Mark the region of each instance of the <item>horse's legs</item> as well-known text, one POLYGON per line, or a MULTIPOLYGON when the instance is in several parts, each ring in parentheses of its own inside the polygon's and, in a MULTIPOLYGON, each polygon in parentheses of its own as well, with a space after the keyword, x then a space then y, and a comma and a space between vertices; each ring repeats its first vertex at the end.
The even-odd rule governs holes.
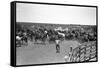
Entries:
POLYGON ((17 41, 19 42, 19 47, 21 47, 22 43, 22 41, 21 40, 17 41))
POLYGON ((26 46, 28 46, 28 39, 26 37, 25 40, 26 46))
POLYGON ((33 41, 33 36, 30 36, 30 41, 33 41))
POLYGON ((45 44, 46 39, 45 38, 41 38, 42 40, 42 42, 45 46, 46 42, 45 44))
POLYGON ((37 43, 37 39, 35 37, 34 40, 35 42, 33 43, 37 43))
POLYGON ((17 40, 16 43, 17 41, 16 45, 17 47, 21 47, 21 40, 17 40))

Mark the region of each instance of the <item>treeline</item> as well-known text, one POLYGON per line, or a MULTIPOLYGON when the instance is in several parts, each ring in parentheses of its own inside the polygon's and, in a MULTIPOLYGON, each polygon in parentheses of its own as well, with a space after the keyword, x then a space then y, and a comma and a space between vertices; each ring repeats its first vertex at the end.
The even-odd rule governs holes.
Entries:
MULTIPOLYGON (((53 40, 58 39, 65 40, 63 39, 68 40, 76 40, 83 43, 84 42, 92 41, 96 41, 97 37, 97 27, 95 26, 90 26, 86 25, 88 26, 84 25, 71 25, 73 26, 69 25, 66 25, 66 26, 68 29, 68 31, 59 31, 61 30, 55 31, 53 26, 53 29, 52 26, 54 25, 50 25, 50 27, 48 23, 47 25, 48 25, 47 27, 45 23, 45 25, 35 24, 37 25, 34 24, 33 26, 31 23, 31 26, 28 22, 27 24, 23 23, 25 24, 21 23, 22 24, 18 23, 16 25, 16 35, 18 36, 22 36, 20 35, 24 36, 23 33, 26 33, 28 39, 29 38, 33 39, 38 40, 36 39, 44 41, 47 39, 47 34, 49 38, 49 40, 53 41, 51 40, 55 41, 53 40), (59 32, 65 34, 65 36, 63 36, 57 33, 59 32), (47 31, 47 33, 44 32, 47 31)), ((62 28, 64 27, 62 26, 61 26, 62 28)), ((54 26, 56 26, 55 24, 54 26)))

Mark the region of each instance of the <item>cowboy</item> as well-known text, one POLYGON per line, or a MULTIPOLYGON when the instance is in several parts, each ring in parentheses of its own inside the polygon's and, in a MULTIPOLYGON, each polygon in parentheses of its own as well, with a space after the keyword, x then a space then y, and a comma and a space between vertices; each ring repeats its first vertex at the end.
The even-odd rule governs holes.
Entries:
POLYGON ((60 40, 56 39, 58 40, 55 40, 56 44, 56 53, 60 53, 60 44, 59 46, 60 40))

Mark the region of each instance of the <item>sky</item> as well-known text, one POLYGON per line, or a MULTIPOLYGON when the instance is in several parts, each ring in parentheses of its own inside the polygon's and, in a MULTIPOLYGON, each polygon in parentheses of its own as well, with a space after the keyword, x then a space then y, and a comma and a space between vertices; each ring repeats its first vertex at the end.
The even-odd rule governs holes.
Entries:
POLYGON ((27 22, 36 23, 48 23, 53 24, 51 23, 56 24, 73 24, 88 25, 96 25, 96 8, 94 7, 83 7, 69 6, 65 6, 53 5, 37 4, 21 3, 17 3, 16 6, 16 21, 19 22, 25 22, 29 23, 27 22))

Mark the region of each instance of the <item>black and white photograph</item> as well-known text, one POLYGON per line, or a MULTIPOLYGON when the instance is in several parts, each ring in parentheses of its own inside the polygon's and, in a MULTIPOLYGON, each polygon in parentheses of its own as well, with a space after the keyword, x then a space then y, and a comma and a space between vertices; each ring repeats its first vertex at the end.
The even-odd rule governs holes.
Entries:
POLYGON ((83 6, 63 5, 46 4, 38 3, 22 3, 18 2, 17 4, 16 2, 16 21, 15 39, 16 59, 16 65, 29 65, 34 64, 32 65, 39 64, 45 64, 62 63, 76 63, 97 61, 97 26, 96 11, 97 7, 95 6, 83 6))

